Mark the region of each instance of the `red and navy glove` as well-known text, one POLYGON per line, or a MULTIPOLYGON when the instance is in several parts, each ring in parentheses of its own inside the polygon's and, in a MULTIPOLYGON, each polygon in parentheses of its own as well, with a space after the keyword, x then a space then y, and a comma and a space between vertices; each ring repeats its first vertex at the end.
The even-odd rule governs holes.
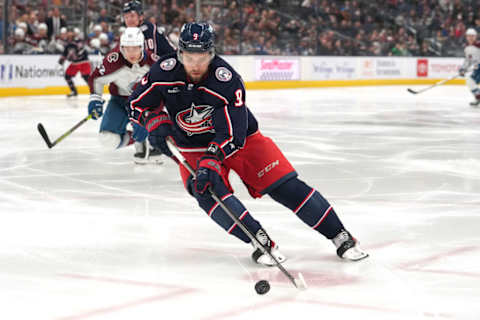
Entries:
POLYGON ((201 157, 197 164, 196 177, 194 184, 195 192, 199 194, 203 195, 208 188, 214 188, 216 184, 221 183, 222 181, 222 172, 223 168, 220 159, 216 155, 210 154, 206 154, 201 157))
POLYGON ((144 125, 149 134, 148 138, 150 143, 154 148, 158 148, 164 154, 169 157, 172 157, 173 155, 168 146, 166 140, 167 137, 173 135, 172 124, 171 120, 166 112, 151 112, 146 114, 143 120, 144 125))

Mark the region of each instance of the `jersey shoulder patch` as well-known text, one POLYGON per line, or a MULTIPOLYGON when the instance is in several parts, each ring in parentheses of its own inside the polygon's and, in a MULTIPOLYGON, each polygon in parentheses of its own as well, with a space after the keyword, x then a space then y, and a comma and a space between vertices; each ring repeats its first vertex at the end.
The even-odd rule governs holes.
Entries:
POLYGON ((218 80, 223 82, 227 82, 231 80, 232 78, 232 72, 228 69, 225 67, 218 67, 215 72, 215 75, 218 80))
POLYGON ((148 25, 144 24, 140 26, 141 31, 144 32, 148 30, 148 28, 149 30, 148 25))
POLYGON ((160 63, 160 67, 162 70, 169 71, 173 69, 176 65, 176 59, 174 58, 170 58, 165 60, 160 63))
POLYGON ((110 63, 114 63, 118 61, 119 57, 119 53, 115 51, 110 53, 109 53, 106 58, 106 60, 110 63))

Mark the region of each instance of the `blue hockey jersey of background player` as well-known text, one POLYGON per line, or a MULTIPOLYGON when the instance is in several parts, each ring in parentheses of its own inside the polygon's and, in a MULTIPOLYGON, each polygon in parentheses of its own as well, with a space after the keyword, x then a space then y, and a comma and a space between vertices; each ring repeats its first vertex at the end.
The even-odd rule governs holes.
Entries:
POLYGON ((149 22, 145 22, 139 27, 144 34, 145 40, 145 47, 152 52, 160 57, 170 53, 175 52, 175 50, 166 38, 163 33, 159 32, 158 28, 153 24, 149 22))

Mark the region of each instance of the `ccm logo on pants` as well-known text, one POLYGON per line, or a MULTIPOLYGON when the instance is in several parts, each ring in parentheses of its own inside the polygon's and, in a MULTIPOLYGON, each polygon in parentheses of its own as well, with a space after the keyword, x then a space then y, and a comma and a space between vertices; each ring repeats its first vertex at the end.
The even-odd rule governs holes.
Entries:
POLYGON ((262 177, 276 166, 279 165, 279 160, 277 160, 269 164, 263 169, 257 173, 258 178, 260 178, 262 177))

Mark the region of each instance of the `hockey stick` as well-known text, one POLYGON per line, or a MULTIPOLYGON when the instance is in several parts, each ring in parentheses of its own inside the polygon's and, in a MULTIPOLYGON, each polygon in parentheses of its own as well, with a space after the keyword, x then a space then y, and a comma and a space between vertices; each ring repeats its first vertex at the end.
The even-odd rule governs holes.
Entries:
POLYGON ((46 143, 49 149, 50 148, 51 148, 68 136, 79 127, 92 118, 92 114, 90 114, 84 118, 70 129, 57 139, 55 141, 51 142, 44 127, 41 123, 38 123, 37 128, 40 134, 46 143))
MULTIPOLYGON (((292 283, 297 289, 305 290, 307 286, 302 274, 299 271, 297 279, 293 277, 273 255, 266 249, 264 245, 260 243, 253 233, 244 225, 242 221, 237 218, 232 211, 210 187, 208 189, 212 197, 228 215, 241 229, 250 239, 263 253, 268 255, 275 263, 280 270, 292 283)), ((168 137, 167 140, 170 149, 174 155, 172 158, 176 163, 184 166, 190 173, 195 178, 196 176, 195 171, 192 167, 183 157, 180 152, 178 148, 171 137, 168 137)))
POLYGON ((431 89, 438 86, 445 84, 445 83, 454 79, 458 77, 460 75, 458 74, 451 76, 451 77, 438 82, 426 88, 416 91, 412 89, 408 88, 407 91, 413 94, 419 94, 431 89))

